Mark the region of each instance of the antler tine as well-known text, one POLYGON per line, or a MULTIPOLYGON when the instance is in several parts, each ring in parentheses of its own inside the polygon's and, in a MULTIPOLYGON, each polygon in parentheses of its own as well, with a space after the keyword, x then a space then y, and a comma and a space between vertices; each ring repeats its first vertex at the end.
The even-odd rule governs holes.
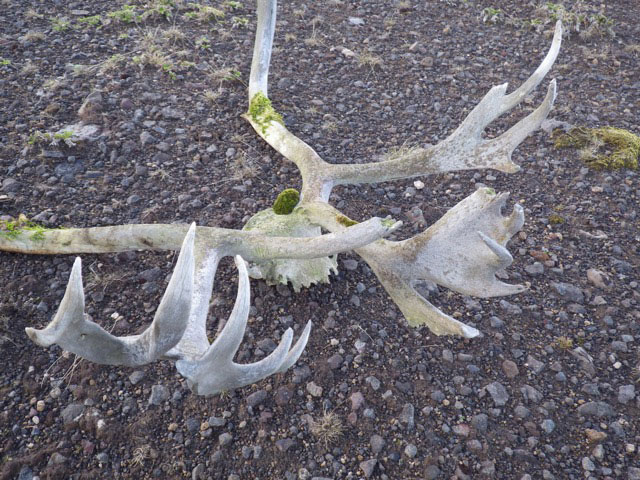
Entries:
POLYGON ((232 312, 223 330, 215 341, 202 356, 196 359, 186 358, 175 362, 179 373, 188 379, 194 392, 201 395, 212 395, 227 390, 237 388, 254 383, 271 375, 284 371, 296 362, 306 344, 310 328, 310 322, 294 347, 290 350, 294 331, 290 328, 286 330, 278 346, 270 355, 258 362, 244 365, 234 363, 233 359, 244 335, 250 307, 250 287, 248 273, 245 263, 241 256, 236 256, 235 261, 239 274, 238 292, 232 312))
POLYGON ((376 163, 331 165, 326 169, 325 180, 337 184, 373 183, 428 174, 439 173, 457 170, 492 168, 509 173, 517 172, 520 168, 511 161, 511 153, 526 137, 540 126, 552 108, 555 98, 556 87, 555 80, 551 81, 546 97, 538 109, 496 139, 483 140, 482 136, 486 127, 497 118, 521 102, 542 80, 549 71, 556 59, 561 46, 562 34, 562 24, 558 20, 551 47, 544 59, 536 70, 520 87, 510 94, 506 95, 507 83, 493 87, 466 117, 454 132, 435 146, 415 150, 400 158, 376 163))
POLYGON ((172 276, 159 307, 150 326, 140 335, 120 337, 114 336, 92 321, 84 312, 85 305, 81 271, 81 258, 75 260, 65 294, 58 310, 52 322, 42 330, 25 328, 27 335, 36 343, 42 346, 49 346, 55 343, 64 349, 96 363, 103 364, 133 366, 146 364, 158 358, 178 343, 184 332, 190 311, 194 277, 194 248, 195 226, 194 222, 185 237, 181 251, 172 276))

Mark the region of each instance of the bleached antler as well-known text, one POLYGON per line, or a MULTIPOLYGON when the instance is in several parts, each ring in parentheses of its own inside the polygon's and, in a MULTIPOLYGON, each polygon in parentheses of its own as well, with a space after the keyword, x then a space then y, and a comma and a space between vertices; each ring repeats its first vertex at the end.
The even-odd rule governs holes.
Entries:
MULTIPOLYGON (((556 81, 551 80, 546 96, 538 108, 497 138, 483 140, 483 132, 491 122, 517 105, 538 85, 550 70, 559 52, 562 38, 562 24, 558 20, 550 49, 540 66, 518 89, 507 95, 507 83, 492 88, 452 134, 437 145, 413 151, 399 158, 381 162, 358 164, 328 164, 314 150, 285 127, 267 99, 267 79, 275 19, 275 0, 259 0, 257 33, 249 92, 250 108, 246 117, 258 134, 277 151, 297 165, 303 178, 302 198, 297 214, 306 216, 309 222, 331 231, 345 231, 352 222, 326 203, 334 185, 380 182, 454 170, 492 168, 510 173, 520 170, 511 159, 512 152, 528 135, 538 129, 551 110, 556 96, 556 81)), ((378 241, 357 249, 357 253, 370 265, 389 294, 412 325, 426 324, 435 334, 451 334, 473 337, 479 335, 478 331, 448 316, 432 305, 413 288, 418 280, 428 280, 464 294, 485 297, 522 293, 524 286, 506 284, 497 280, 495 273, 511 264, 512 258, 505 247, 510 238, 522 227, 524 220, 522 208, 516 205, 512 214, 505 218, 500 212, 509 194, 496 195, 491 189, 481 189, 461 202, 423 233, 403 242, 378 241)))
POLYGON ((283 372, 295 363, 306 346, 312 323, 308 322, 296 345, 290 350, 293 334, 291 328, 286 330, 277 348, 267 357, 256 363, 244 365, 234 363, 233 358, 243 338, 249 313, 250 299, 249 277, 244 260, 236 255, 235 261, 239 274, 238 294, 231 314, 222 331, 213 344, 208 345, 205 335, 206 348, 201 344, 199 351, 183 350, 179 344, 170 354, 182 357, 176 363, 176 367, 181 374, 188 379, 192 390, 201 395, 212 395, 220 392, 254 383, 275 373, 283 372))
POLYGON ((79 257, 75 260, 65 294, 60 306, 52 322, 45 328, 41 330, 26 327, 26 333, 35 343, 46 347, 56 343, 64 349, 81 357, 100 364, 136 366, 152 362, 161 357, 178 343, 184 334, 191 306, 194 283, 194 248, 195 224, 192 224, 185 237, 173 274, 151 325, 140 335, 121 337, 114 336, 92 321, 84 312, 84 295, 81 272, 81 261, 79 257))
POLYGON ((270 103, 266 101, 268 68, 273 38, 273 26, 275 22, 275 0, 258 0, 258 23, 249 90, 250 110, 246 117, 260 136, 283 156, 296 164, 303 178, 302 200, 308 202, 321 200, 326 202, 334 185, 347 184, 374 183, 456 170, 491 168, 510 173, 516 172, 521 168, 511 161, 512 152, 528 135, 537 130, 548 115, 556 97, 556 81, 551 80, 545 99, 537 109, 497 138, 485 141, 482 136, 486 127, 497 118, 517 105, 536 88, 552 67, 560 50, 562 38, 562 23, 557 21, 552 43, 548 53, 537 69, 518 89, 507 95, 507 83, 492 88, 452 134, 437 145, 422 149, 418 149, 396 159, 381 162, 358 164, 328 164, 308 145, 288 130, 279 120, 270 103))
POLYGON ((328 274, 338 266, 330 256, 353 249, 369 264, 411 325, 425 324, 436 334, 453 334, 473 338, 479 331, 442 313, 415 290, 415 284, 424 279, 468 295, 487 297, 522 292, 524 286, 504 284, 495 275, 513 261, 505 245, 523 225, 523 210, 518 204, 507 218, 500 213, 509 194, 496 195, 491 189, 480 189, 462 201, 421 234, 399 243, 382 239, 401 226, 401 222, 373 218, 359 224, 327 204, 334 185, 378 182, 456 170, 492 168, 511 173, 520 169, 511 159, 512 151, 547 118, 556 96, 556 83, 552 79, 545 98, 537 109, 495 139, 483 139, 483 132, 491 122, 520 103, 539 84, 552 67, 560 48, 563 27, 558 21, 550 50, 532 76, 509 95, 506 83, 492 88, 452 134, 440 143, 385 162, 343 165, 326 163, 311 147, 288 130, 267 96, 268 76, 276 18, 276 0, 258 0, 258 21, 249 86, 249 110, 245 116, 260 137, 299 167, 303 182, 300 202, 281 212, 270 208, 253 216, 243 231, 179 225, 135 225, 43 231, 31 236, 26 232, 12 230, 12 235, 0 235, 0 250, 24 253, 94 253, 133 250, 177 250, 183 245, 172 277, 151 326, 140 335, 116 338, 85 316, 80 259, 75 261, 63 301, 53 321, 42 331, 27 327, 27 335, 42 346, 56 344, 94 362, 119 365, 140 365, 162 357, 176 360, 178 370, 188 379, 195 392, 206 395, 246 385, 293 366, 306 346, 311 326, 309 322, 291 350, 293 332, 287 329, 274 353, 254 364, 242 365, 232 362, 245 331, 250 300, 248 274, 244 260, 254 262, 254 270, 272 282, 291 282, 295 289, 328 279, 328 274), (211 346, 206 337, 206 322, 215 274, 221 257, 234 255, 240 278, 235 307, 221 334, 211 346), (323 235, 320 228, 332 232, 323 235))

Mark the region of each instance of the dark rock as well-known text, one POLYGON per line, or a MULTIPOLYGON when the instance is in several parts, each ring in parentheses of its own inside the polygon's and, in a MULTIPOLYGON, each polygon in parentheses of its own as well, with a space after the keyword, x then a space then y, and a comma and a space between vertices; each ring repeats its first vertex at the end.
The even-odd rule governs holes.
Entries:
POLYGON ((62 410, 61 415, 63 419, 63 424, 68 425, 78 421, 81 417, 84 411, 84 405, 77 403, 72 403, 66 407, 62 410))
POLYGON ((509 399, 509 395, 505 387, 501 383, 497 382, 494 382, 484 387, 491 396, 496 406, 504 406, 509 399))
POLYGON ((267 399, 268 395, 265 390, 258 390, 247 397, 246 401, 248 406, 252 407, 256 407, 262 403, 267 399))
POLYGON ((552 282, 551 285, 552 289, 556 292, 559 297, 568 302, 574 302, 572 303, 582 304, 584 300, 584 296, 582 290, 578 287, 568 283, 560 282, 552 282))

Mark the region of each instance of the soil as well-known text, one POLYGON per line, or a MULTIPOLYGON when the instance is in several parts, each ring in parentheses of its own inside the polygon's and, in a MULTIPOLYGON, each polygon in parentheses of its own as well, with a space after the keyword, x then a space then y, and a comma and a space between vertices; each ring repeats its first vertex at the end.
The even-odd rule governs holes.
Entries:
MULTIPOLYGON (((315 323, 307 349, 293 370, 211 399, 194 396, 168 360, 136 370, 79 362, 56 347, 44 349, 29 341, 23 328, 48 324, 63 294, 74 256, 0 255, 0 479, 192 478, 210 479, 640 478, 640 289, 639 176, 634 170, 596 171, 585 167, 575 150, 557 150, 542 130, 526 140, 513 154, 522 171, 512 176, 493 171, 463 172, 421 178, 425 188, 415 189, 413 180, 335 189, 330 202, 354 219, 391 215, 405 222, 395 239, 413 237, 482 184, 507 192, 525 208, 526 223, 508 246, 515 257, 507 281, 528 284, 528 292, 513 297, 483 300, 466 298, 439 288, 424 291, 436 306, 484 332, 474 340, 434 336, 426 329, 411 329, 366 264, 355 255, 340 255, 341 270, 330 282, 295 293, 252 280, 252 313, 237 362, 254 362, 270 350, 288 325, 299 333, 309 318, 315 323)), ((226 15, 211 15, 194 5, 132 1, 133 15, 120 1, 47 2, 4 0, 0 26, 0 212, 5 220, 22 214, 47 227, 83 227, 132 223, 183 223, 240 228, 252 214, 270 206, 281 190, 302 185, 296 168, 262 142, 243 118, 255 23, 253 2, 216 4, 226 15), (46 137, 82 119, 100 126, 99 138, 69 146, 46 137)), ((553 20, 526 1, 357 1, 281 2, 270 76, 270 97, 288 127, 331 163, 372 161, 406 147, 438 142, 451 132, 491 86, 508 81, 514 89, 534 70, 549 46, 553 20), (492 23, 485 8, 501 9, 492 23)), ((614 126, 639 133, 640 2, 612 0, 603 12, 615 34, 568 35, 553 70, 531 98, 489 127, 488 136, 499 134, 538 105, 551 78, 557 78, 559 93, 551 117, 579 126, 614 126)), ((83 255, 88 314, 118 335, 135 333, 149 324, 175 260, 173 252, 83 255)), ((214 338, 219 320, 229 315, 235 295, 236 273, 228 258, 218 271, 209 327, 214 338)))

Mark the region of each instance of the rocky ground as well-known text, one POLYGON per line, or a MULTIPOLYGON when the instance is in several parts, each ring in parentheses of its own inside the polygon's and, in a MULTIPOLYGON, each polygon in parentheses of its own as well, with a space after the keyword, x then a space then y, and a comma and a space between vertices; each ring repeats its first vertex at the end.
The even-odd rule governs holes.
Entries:
MULTIPOLYGON (((526 283, 530 290, 515 297, 479 301, 438 289, 425 292, 436 305, 484 332, 470 342, 411 329, 364 262, 355 256, 341 255, 341 271, 330 283, 299 292, 252 281, 253 309, 238 361, 255 361, 271 350, 287 325, 299 332, 309 318, 315 323, 307 350, 292 371, 219 397, 195 397, 170 362, 159 362, 138 370, 92 365, 54 348, 43 349, 28 341, 23 328, 47 324, 61 300, 74 257, 0 254, 0 450, 0 479, 127 478, 257 479, 610 478, 640 479, 640 397, 639 178, 636 171, 591 171, 572 150, 556 150, 543 131, 521 144, 513 159, 524 168, 515 176, 488 171, 443 175, 369 186, 337 188, 330 201, 354 219, 391 215, 406 222, 396 238, 414 236, 482 184, 506 191, 525 208, 526 224, 509 246, 515 257, 508 281, 526 283)), ((2 0, 0 51, 0 213, 5 220, 22 214, 50 228, 180 221, 239 229, 252 214, 269 206, 282 189, 301 186, 297 169, 264 144, 243 119, 255 21, 252 2, 187 3, 95 0, 56 2, 2 0), (99 138, 69 147, 57 132, 80 119, 99 125, 99 138)), ((281 3, 269 94, 288 126, 330 162, 363 162, 445 138, 492 85, 509 81, 513 87, 525 79, 545 54, 556 10, 518 1, 326 1, 281 3)), ((626 0, 613 0, 601 14, 585 1, 588 15, 579 35, 573 25, 549 78, 557 78, 559 92, 552 118, 589 127, 610 125, 639 132, 640 3, 626 0)), ((88 313, 118 335, 135 332, 149 324, 175 257, 164 253, 127 253, 114 255, 83 255, 88 313)), ((229 315, 235 294, 236 272, 227 260, 219 270, 209 329, 214 337, 218 320, 229 315)), ((537 106, 545 89, 489 128, 492 136, 537 106)))

